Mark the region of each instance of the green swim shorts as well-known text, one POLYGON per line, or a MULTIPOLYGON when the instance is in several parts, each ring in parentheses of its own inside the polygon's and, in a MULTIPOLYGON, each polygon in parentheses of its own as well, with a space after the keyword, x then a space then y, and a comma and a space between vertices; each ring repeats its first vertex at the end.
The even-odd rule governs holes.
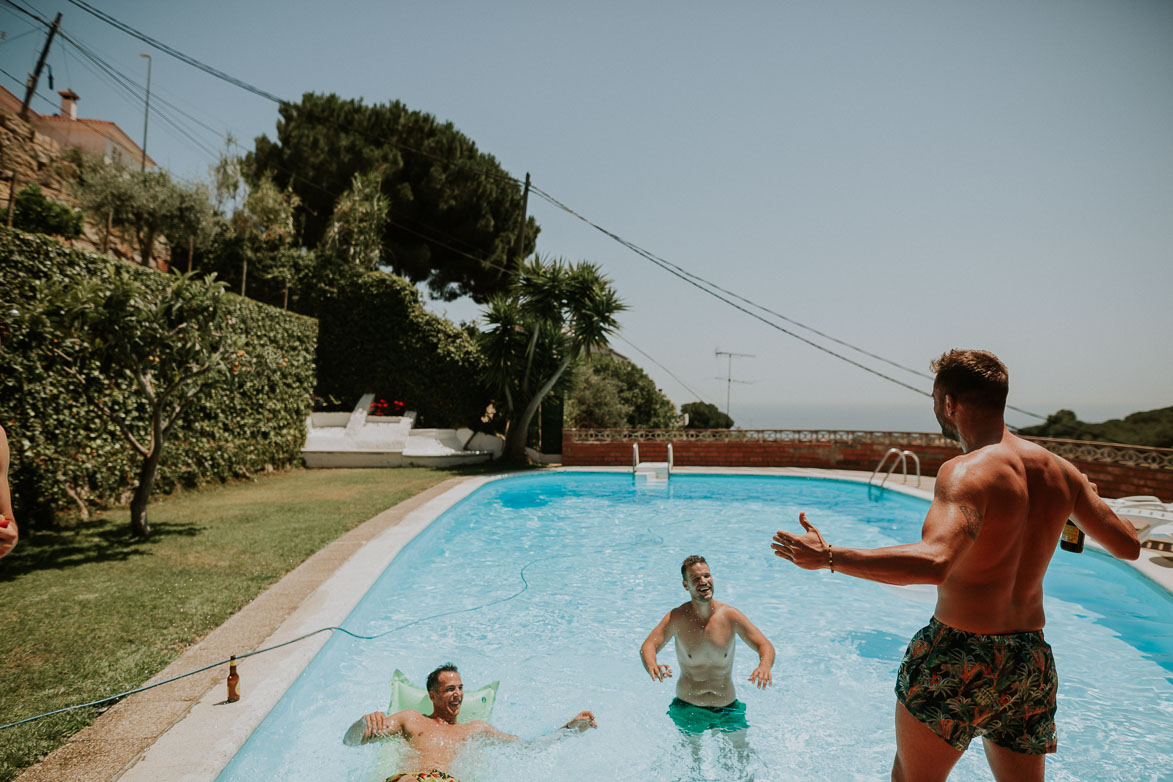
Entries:
POLYGON ((709 730, 715 730, 719 732, 734 732, 747 729, 749 727, 745 714, 746 709, 745 704, 737 700, 723 707, 703 707, 675 698, 671 703, 667 712, 680 731, 687 734, 699 734, 709 730))
POLYGON ((1055 718, 1058 681, 1052 652, 1041 631, 991 635, 976 634, 949 627, 934 618, 911 639, 899 670, 895 691, 899 701, 918 720, 960 752, 965 750, 974 736, 981 735, 1000 746, 1024 754, 1045 754, 1057 751, 1055 718))

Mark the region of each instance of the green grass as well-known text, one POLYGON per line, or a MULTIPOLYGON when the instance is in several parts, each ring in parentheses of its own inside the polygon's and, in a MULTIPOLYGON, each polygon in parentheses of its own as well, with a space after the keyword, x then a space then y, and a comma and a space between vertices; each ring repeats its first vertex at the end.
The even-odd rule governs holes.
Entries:
MULTIPOLYGON (((155 500, 148 511, 152 535, 145 541, 130 536, 128 511, 116 510, 75 528, 41 532, 20 544, 0 565, 0 725, 59 708, 98 699, 139 686, 306 558, 361 522, 458 472, 412 468, 376 470, 297 470, 155 500)), ((93 720, 98 710, 92 707, 44 719, 0 732, 0 781, 10 780, 93 720)))

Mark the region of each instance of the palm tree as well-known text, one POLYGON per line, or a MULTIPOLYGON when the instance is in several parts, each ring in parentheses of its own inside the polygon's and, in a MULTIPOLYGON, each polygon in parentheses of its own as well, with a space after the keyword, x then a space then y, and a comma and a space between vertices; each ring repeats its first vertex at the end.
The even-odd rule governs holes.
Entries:
POLYGON ((627 308, 595 264, 586 262, 570 265, 561 260, 548 260, 536 257, 522 266, 516 283, 509 292, 492 297, 487 304, 484 316, 488 328, 479 335, 488 366, 486 378, 504 407, 507 422, 504 460, 524 463, 527 434, 530 423, 543 399, 565 378, 567 369, 578 359, 594 349, 607 345, 609 335, 617 329, 616 315, 627 308))

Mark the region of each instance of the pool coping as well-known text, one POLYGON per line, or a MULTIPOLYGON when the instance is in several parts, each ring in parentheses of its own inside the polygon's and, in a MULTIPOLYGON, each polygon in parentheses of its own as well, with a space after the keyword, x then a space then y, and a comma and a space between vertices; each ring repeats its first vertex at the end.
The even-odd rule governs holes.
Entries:
MULTIPOLYGON (((221 665, 166 686, 133 695, 111 707, 61 747, 17 777, 18 782, 69 779, 146 781, 214 780, 331 635, 322 632, 299 643, 239 663, 242 699, 234 704, 224 703, 226 666, 221 665)), ((485 484, 517 473, 504 471, 498 474, 450 478, 380 513, 323 548, 261 594, 147 683, 154 683, 235 655, 285 642, 312 631, 341 623, 401 549, 441 514, 485 484)), ((681 467, 673 471, 685 474, 733 474, 825 478, 865 484, 871 476, 861 471, 808 468, 749 468, 681 467)), ((1140 561, 1129 563, 1173 595, 1173 557, 1143 548, 1140 561)), ((935 478, 921 478, 922 489, 892 480, 885 488, 930 500, 935 478)), ((600 467, 553 467, 550 472, 630 472, 630 468, 600 467)))

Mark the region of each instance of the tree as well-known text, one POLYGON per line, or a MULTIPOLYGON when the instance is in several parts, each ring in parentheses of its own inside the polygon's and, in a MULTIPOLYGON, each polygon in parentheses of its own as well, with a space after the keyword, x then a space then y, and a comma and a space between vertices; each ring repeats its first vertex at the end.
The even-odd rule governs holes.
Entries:
POLYGON ((174 247, 186 245, 187 271, 191 271, 192 261, 195 249, 206 247, 212 240, 216 232, 216 221, 220 219, 213 208, 209 190, 206 185, 196 183, 190 186, 178 185, 173 211, 167 217, 163 229, 173 248, 172 259, 174 263, 174 247))
POLYGON ((539 228, 533 218, 526 218, 525 243, 518 253, 517 235, 522 215, 521 190, 493 157, 482 152, 450 123, 441 123, 429 114, 411 110, 399 102, 372 106, 333 95, 305 94, 299 104, 281 104, 276 142, 264 136, 256 138, 255 151, 246 157, 244 171, 252 183, 271 175, 280 187, 290 187, 299 198, 298 218, 304 221, 304 243, 317 247, 328 234, 335 199, 349 189, 356 174, 378 173, 380 188, 392 207, 382 233, 382 256, 395 272, 416 283, 425 282, 432 296, 450 301, 467 294, 479 303, 509 287, 523 258, 532 254, 539 228))
POLYGON ((244 245, 240 295, 245 296, 249 259, 253 260, 263 277, 284 274, 287 301, 291 270, 297 265, 289 253, 296 237, 294 213, 300 203, 298 197, 290 190, 280 188, 270 177, 262 177, 250 190, 241 208, 234 213, 233 224, 244 245))
POLYGON ((104 223, 108 217, 114 225, 132 232, 138 245, 142 265, 149 267, 156 241, 172 225, 180 205, 181 189, 165 170, 132 170, 91 156, 83 159, 76 185, 81 206, 98 221, 104 223))
POLYGON ((676 414, 674 405, 655 385, 651 378, 639 367, 629 360, 616 354, 601 352, 590 356, 576 376, 575 389, 567 396, 566 419, 575 428, 610 428, 621 427, 644 428, 670 428, 675 424, 676 414))
POLYGON ((497 394, 497 408, 503 410, 507 419, 504 459, 524 463, 526 442, 529 425, 543 398, 567 377, 567 369, 590 350, 605 346, 609 335, 617 328, 616 314, 626 309, 607 279, 594 264, 583 262, 571 266, 559 260, 549 261, 536 257, 523 266, 516 282, 509 293, 496 295, 489 300, 484 315, 487 328, 479 335, 487 363, 486 380, 497 394))
POLYGON ((381 180, 378 172, 355 173, 349 189, 337 200, 323 243, 325 249, 346 263, 362 271, 374 270, 380 266, 383 252, 383 236, 386 229, 389 206, 387 198, 380 192, 381 180))
POLYGON ((573 390, 567 395, 564 410, 564 419, 571 427, 581 429, 606 428, 621 428, 627 426, 632 409, 619 399, 623 390, 618 379, 614 376, 600 371, 594 361, 587 361, 576 374, 573 390))
POLYGON ((144 538, 151 533, 146 511, 167 441, 179 419, 201 392, 211 384, 226 382, 246 357, 227 328, 229 320, 222 305, 224 286, 210 277, 201 279, 192 274, 175 275, 167 286, 147 286, 128 269, 120 269, 106 279, 42 283, 37 295, 39 331, 53 335, 52 353, 88 400, 120 431, 127 445, 141 460, 130 508, 132 532, 144 538))
POLYGON ((733 419, 721 411, 713 404, 699 401, 681 405, 681 412, 689 416, 689 421, 686 428, 691 429, 725 429, 732 428, 734 424, 733 419))
POLYGON ((215 210, 223 216, 227 215, 235 204, 242 187, 242 159, 231 151, 238 143, 230 132, 226 137, 225 148, 218 157, 217 163, 211 166, 212 192, 215 200, 215 210))

